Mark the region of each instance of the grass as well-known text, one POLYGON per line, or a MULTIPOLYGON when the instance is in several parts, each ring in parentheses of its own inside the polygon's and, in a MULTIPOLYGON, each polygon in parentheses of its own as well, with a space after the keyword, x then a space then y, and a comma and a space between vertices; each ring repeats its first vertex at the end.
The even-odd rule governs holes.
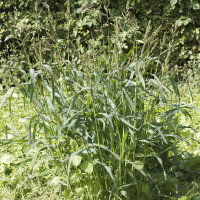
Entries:
MULTIPOLYGON (((21 199, 23 199, 24 194, 24 199, 41 199, 45 198, 50 199, 56 199, 57 197, 56 193, 51 188, 52 183, 48 185, 44 183, 41 184, 40 181, 36 180, 35 176, 29 173, 29 167, 27 163, 23 163, 24 160, 31 159, 34 153, 34 151, 25 157, 22 152, 23 143, 21 143, 8 148, 4 146, 1 155, 1 199, 13 199, 22 194, 21 199)), ((191 196, 198 196, 198 177, 199 176, 195 175, 195 168, 199 168, 191 163, 191 168, 188 172, 183 169, 180 169, 180 164, 184 162, 189 158, 194 158, 198 155, 199 151, 198 143, 190 140, 191 147, 187 146, 185 142, 178 141, 176 145, 179 149, 178 150, 180 156, 180 160, 176 163, 174 162, 171 167, 171 171, 169 175, 174 177, 169 177, 166 181, 170 190, 176 190, 176 184, 179 188, 183 188, 176 191, 177 195, 182 196, 186 195, 191 196), (187 178, 187 174, 191 172, 194 172, 193 177, 187 178), (175 182, 175 185, 171 188, 170 184, 173 184, 169 181, 175 182), (182 177, 176 176, 178 175, 182 175, 182 177)), ((22 120, 24 116, 29 116, 32 114, 27 112, 27 110, 31 111, 31 107, 27 107, 30 109, 24 110, 23 107, 23 101, 19 97, 19 95, 14 95, 12 101, 16 106, 13 107, 13 116, 8 117, 9 115, 8 102, 3 107, 3 112, 4 114, 1 119, 1 125, 2 135, 5 139, 6 137, 3 131, 5 124, 9 123, 14 125, 20 132, 25 134, 28 127, 28 120, 26 123, 22 120)), ((187 137, 192 137, 198 140, 199 138, 198 131, 199 127, 199 123, 198 119, 199 115, 192 111, 191 115, 195 115, 194 122, 191 124, 191 120, 179 115, 179 119, 181 124, 194 127, 198 132, 194 132, 190 129, 185 129, 182 134, 182 136, 187 137)), ((194 104, 198 107, 199 98, 200 98, 199 94, 196 91, 194 94, 194 104)), ((186 102, 190 102, 190 98, 188 97, 183 99, 186 102)), ((154 199, 158 198, 155 195, 153 198, 154 199)), ((158 172, 153 175, 159 175, 158 172)), ((166 190, 163 195, 167 193, 166 190)), ((161 173, 160 176, 164 176, 161 173)), ((161 194, 161 199, 163 198, 161 194)), ((59 188, 59 184, 57 187, 59 188)))
MULTIPOLYGON (((5 115, 8 110, 11 116, 1 121, 1 140, 2 156, 1 171, 2 177, 1 186, 4 193, 4 198, 9 199, 85 199, 93 200, 104 199, 192 199, 199 197, 199 159, 192 150, 192 146, 198 152, 198 139, 182 121, 186 120, 189 124, 195 111, 200 112, 191 102, 192 95, 189 101, 183 98, 179 89, 179 83, 175 81, 169 68, 171 48, 169 44, 164 61, 160 57, 153 57, 153 50, 157 47, 156 38, 159 28, 150 37, 148 26, 143 41, 137 40, 137 34, 134 39, 133 47, 126 56, 122 56, 121 50, 117 45, 113 45, 113 50, 107 54, 101 50, 97 51, 92 47, 77 58, 81 61, 78 64, 69 59, 70 55, 67 61, 61 56, 60 44, 67 45, 70 41, 58 40, 52 52, 54 63, 43 63, 41 45, 35 46, 36 58, 37 63, 31 67, 29 73, 24 72, 25 81, 15 87, 8 90, 1 99, 0 107, 5 115), (20 119, 26 116, 26 121, 20 119)), ((116 22, 116 34, 112 37, 118 42, 118 26, 116 22)), ((195 128, 198 128, 197 118, 195 118, 195 128)))

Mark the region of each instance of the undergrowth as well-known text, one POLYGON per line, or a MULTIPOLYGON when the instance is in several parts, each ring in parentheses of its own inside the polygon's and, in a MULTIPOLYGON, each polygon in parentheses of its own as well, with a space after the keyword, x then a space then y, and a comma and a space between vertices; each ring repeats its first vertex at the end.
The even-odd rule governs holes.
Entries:
POLYGON ((180 150, 179 145, 183 143, 190 146, 189 139, 198 142, 195 138, 183 135, 184 131, 191 128, 181 123, 182 116, 192 120, 191 110, 200 111, 192 104, 182 102, 179 87, 179 82, 175 81, 173 76, 175 72, 169 68, 170 55, 174 44, 170 43, 168 49, 163 50, 162 46, 165 42, 165 35, 159 46, 156 38, 159 28, 149 37, 150 22, 142 41, 137 39, 137 31, 133 40, 133 46, 127 55, 123 56, 119 43, 119 22, 115 18, 115 33, 109 36, 116 42, 108 54, 102 49, 96 50, 92 45, 82 54, 75 50, 71 55, 68 50, 68 60, 63 59, 61 46, 70 44, 68 40, 56 38, 56 44, 53 50, 51 60, 44 63, 43 59, 41 41, 35 47, 35 64, 30 65, 29 73, 23 71, 25 81, 9 89, 1 99, 0 109, 9 98, 7 105, 11 116, 13 107, 13 95, 17 93, 19 97, 14 102, 20 101, 22 106, 25 110, 27 125, 19 131, 18 122, 8 122, 2 134, 0 143, 5 152, 14 152, 14 159, 7 154, 2 159, 2 173, 10 177, 1 182, 1 187, 7 187, 12 190, 7 199, 90 199, 163 199, 194 199, 198 196, 199 182, 195 182, 196 186, 192 185, 194 179, 199 179, 198 175, 200 159, 180 150), (152 55, 155 48, 160 48, 160 54, 165 55, 163 60, 152 55), (72 62, 74 54, 78 55, 79 63, 72 62))

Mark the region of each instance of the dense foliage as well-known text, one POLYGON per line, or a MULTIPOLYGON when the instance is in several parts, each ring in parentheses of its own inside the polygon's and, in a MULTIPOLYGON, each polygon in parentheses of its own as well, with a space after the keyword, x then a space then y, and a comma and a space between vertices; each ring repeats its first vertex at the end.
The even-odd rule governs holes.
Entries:
MULTIPOLYGON (((159 200, 172 199, 199 199, 199 157, 189 150, 192 144, 195 148, 198 143, 198 138, 192 137, 195 130, 184 123, 182 119, 193 121, 194 111, 200 112, 193 104, 193 97, 190 84, 198 79, 198 62, 191 64, 193 72, 191 72, 187 83, 180 81, 181 77, 176 64, 181 64, 184 54, 177 56, 181 52, 179 32, 182 28, 182 35, 187 33, 186 27, 191 25, 199 14, 192 11, 193 17, 188 16, 191 10, 199 9, 197 2, 193 1, 189 2, 173 0, 167 1, 158 1, 158 5, 155 9, 155 1, 116 1, 82 0, 75 2, 68 1, 59 2, 49 1, 44 2, 22 1, 4 2, 1 6, 2 10, 7 9, 11 12, 1 13, 1 19, 5 22, 2 28, 2 56, 0 68, 3 75, 3 85, 8 90, 1 96, 0 107, 6 115, 14 116, 17 111, 13 103, 18 104, 17 109, 24 109, 22 118, 15 116, 17 121, 7 121, 2 117, 6 123, 0 124, 0 143, 3 155, 1 160, 0 171, 2 175, 1 188, 8 193, 6 199, 103 199, 152 199, 159 200), (182 102, 183 87, 189 94, 189 101, 182 102), (177 13, 183 9, 187 16, 181 18, 177 13), (19 125, 20 121, 24 123, 23 127, 19 125), (9 183, 8 176, 13 178, 9 183), (9 87, 12 83, 16 87, 9 87), (165 20, 164 26, 160 25, 165 20)), ((189 37, 189 43, 199 38, 189 37)))
MULTIPOLYGON (((35 2, 31 0, 23 1, 18 0, 12 1, 4 0, 0 5, 0 39, 1 61, 1 74, 7 73, 7 79, 0 77, 4 87, 9 84, 13 84, 21 75, 15 75, 16 80, 12 80, 11 75, 15 70, 21 69, 28 71, 35 62, 34 54, 36 45, 40 42, 42 43, 43 59, 47 62, 51 57, 50 52, 57 43, 58 39, 66 39, 68 43, 67 47, 62 47, 71 51, 73 49, 82 54, 91 44, 96 50, 100 47, 109 54, 111 49, 115 42, 112 36, 115 32, 115 24, 119 23, 119 35, 120 41, 117 45, 119 49, 124 54, 128 53, 132 46, 133 37, 135 31, 139 31, 144 34, 149 20, 151 20, 151 25, 150 32, 154 31, 162 24, 161 30, 159 33, 157 42, 159 43, 165 33, 166 37, 166 45, 173 39, 173 43, 171 43, 172 56, 170 60, 170 68, 176 69, 177 73, 180 78, 189 72, 193 77, 198 70, 194 69, 193 62, 199 61, 199 4, 197 1, 171 0, 163 1, 157 0, 155 5, 155 0, 143 1, 145 0, 119 1, 95 0, 90 1, 86 0, 72 1, 68 0, 62 1, 53 1, 49 0, 45 2, 39 1, 35 2), (171 35, 171 29, 178 23, 178 28, 175 35, 171 35), (51 15, 47 10, 51 9, 51 15)), ((160 53, 160 49, 156 48, 153 55, 158 56, 160 53)), ((80 62, 75 54, 73 60, 80 62)), ((63 56, 67 57, 67 52, 63 56)))

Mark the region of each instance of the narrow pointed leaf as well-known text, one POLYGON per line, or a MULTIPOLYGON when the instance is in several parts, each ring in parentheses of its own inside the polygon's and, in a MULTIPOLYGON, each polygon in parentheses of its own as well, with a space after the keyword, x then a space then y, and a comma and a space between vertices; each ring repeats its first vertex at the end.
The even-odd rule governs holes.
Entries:
POLYGON ((50 75, 51 79, 51 83, 52 95, 52 102, 54 105, 55 91, 54 82, 54 78, 51 67, 45 64, 46 65, 43 65, 47 70, 50 75))
POLYGON ((6 124, 17 136, 21 136, 20 135, 16 129, 10 124, 6 124))
POLYGON ((113 149, 114 143, 114 127, 112 121, 110 117, 107 113, 98 113, 101 114, 107 118, 109 122, 111 133, 111 149, 113 149))

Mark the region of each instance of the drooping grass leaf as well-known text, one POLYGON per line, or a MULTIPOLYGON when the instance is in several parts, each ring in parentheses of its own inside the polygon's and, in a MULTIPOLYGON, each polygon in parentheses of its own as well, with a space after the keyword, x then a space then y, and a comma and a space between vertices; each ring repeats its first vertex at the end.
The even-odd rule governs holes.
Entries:
POLYGON ((52 102, 54 106, 55 91, 54 82, 54 78, 51 67, 49 65, 45 64, 46 65, 43 65, 47 70, 50 75, 51 79, 51 83, 52 95, 52 102))
POLYGON ((165 170, 163 164, 162 159, 158 156, 160 155, 155 154, 154 155, 157 159, 163 169, 164 176, 165 180, 167 179, 165 170))
POLYGON ((163 133, 160 129, 161 127, 160 126, 150 125, 157 130, 159 134, 162 138, 167 145, 167 142, 163 133))
POLYGON ((74 95, 69 107, 67 114, 67 116, 73 107, 73 105, 78 97, 81 93, 81 92, 85 90, 89 90, 91 88, 87 87, 82 88, 79 92, 78 92, 74 95))
POLYGON ((135 104, 131 99, 125 89, 123 89, 126 97, 129 103, 130 107, 131 107, 133 112, 135 111, 135 105, 133 104, 135 104))
POLYGON ((21 136, 20 135, 16 129, 10 124, 6 124, 8 128, 9 127, 17 136, 21 136))
POLYGON ((142 174, 145 176, 147 175, 141 170, 143 169, 141 169, 134 163, 129 160, 125 159, 123 160, 130 164, 142 174))
POLYGON ((32 170, 33 166, 35 163, 39 152, 42 150, 46 149, 48 147, 41 147, 37 149, 32 159, 32 161, 30 165, 30 170, 32 170))
POLYGON ((93 90, 95 93, 99 85, 101 79, 102 71, 98 72, 97 73, 97 77, 95 82, 93 86, 93 90))
POLYGON ((30 145, 32 143, 31 138, 31 126, 33 121, 37 116, 38 118, 38 115, 34 115, 36 116, 31 117, 29 124, 28 131, 28 141, 30 145))
POLYGON ((125 124, 131 128, 135 129, 133 130, 139 130, 136 128, 126 120, 122 117, 119 117, 120 120, 125 124))
POLYGON ((14 92, 14 90, 13 90, 10 96, 9 101, 9 107, 10 115, 13 116, 11 109, 11 104, 12 96, 14 92))
POLYGON ((111 132, 111 149, 113 149, 114 143, 114 127, 112 121, 110 117, 107 113, 98 113, 104 116, 108 119, 111 132))
POLYGON ((179 90, 175 81, 171 75, 169 78, 169 79, 172 85, 173 89, 174 90, 176 95, 179 99, 179 104, 180 102, 180 95, 179 90))
POLYGON ((30 69, 30 75, 31 81, 29 89, 30 88, 29 94, 30 92, 30 104, 32 101, 34 91, 35 83, 35 76, 34 69, 30 69))
POLYGON ((94 165, 97 164, 99 164, 103 166, 106 170, 110 176, 116 188, 117 188, 117 182, 114 176, 113 176, 111 168, 104 163, 97 161, 96 162, 95 160, 94 165))
POLYGON ((122 62, 120 66, 120 68, 124 66, 132 52, 136 47, 133 47, 126 56, 124 60, 122 62))
POLYGON ((2 106, 11 92, 17 88, 10 88, 2 98, 0 105, 0 110, 2 106))
MULTIPOLYGON (((44 108, 41 103, 37 98, 33 96, 32 98, 40 108, 42 111, 44 108)), ((30 96, 30 93, 24 88, 21 88, 19 89, 27 95, 30 96)))
POLYGON ((141 73, 138 71, 138 75, 139 79, 142 84, 145 90, 145 82, 143 77, 141 73))
POLYGON ((47 95, 46 97, 47 103, 49 110, 53 110, 51 111, 55 112, 55 109, 51 101, 47 95))
POLYGON ((183 141, 189 146, 191 146, 191 144, 185 139, 180 136, 172 134, 164 134, 164 136, 169 137, 174 137, 179 139, 183 141))

